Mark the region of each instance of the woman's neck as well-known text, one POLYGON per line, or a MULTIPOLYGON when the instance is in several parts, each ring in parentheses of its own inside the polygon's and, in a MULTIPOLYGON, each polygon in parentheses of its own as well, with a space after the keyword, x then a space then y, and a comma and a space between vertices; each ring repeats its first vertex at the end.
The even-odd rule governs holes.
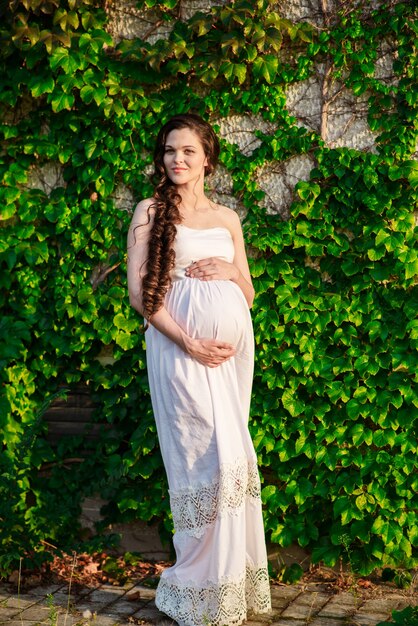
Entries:
POLYGON ((186 214, 191 214, 197 211, 208 210, 206 209, 211 208, 211 204, 209 200, 204 193, 203 189, 199 192, 195 189, 190 190, 182 188, 178 189, 178 192, 181 197, 181 201, 179 205, 180 212, 186 214))

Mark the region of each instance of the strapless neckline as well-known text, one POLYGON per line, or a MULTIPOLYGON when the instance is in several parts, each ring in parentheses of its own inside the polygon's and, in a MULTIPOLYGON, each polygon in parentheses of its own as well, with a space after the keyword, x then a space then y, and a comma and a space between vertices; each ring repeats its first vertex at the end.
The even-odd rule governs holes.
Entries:
POLYGON ((188 227, 187 225, 180 223, 181 224, 176 224, 176 227, 180 227, 185 228, 188 230, 196 232, 201 232, 217 230, 221 230, 226 231, 232 238, 232 236, 228 228, 223 226, 219 226, 203 228, 196 228, 188 227))
POLYGON ((185 269, 196 261, 211 257, 216 257, 232 263, 235 255, 233 236, 227 227, 221 226, 217 226, 205 228, 193 228, 180 223, 176 225, 176 236, 173 246, 175 253, 175 266, 172 271, 171 276, 173 281, 175 281, 186 278, 185 269))

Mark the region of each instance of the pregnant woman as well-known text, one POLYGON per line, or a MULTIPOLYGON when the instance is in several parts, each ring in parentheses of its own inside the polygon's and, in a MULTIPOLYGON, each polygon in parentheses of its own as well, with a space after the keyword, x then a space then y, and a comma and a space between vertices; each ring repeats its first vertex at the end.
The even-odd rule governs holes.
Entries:
POLYGON ((163 572, 156 593, 156 606, 182 626, 217 626, 238 625, 246 619, 248 609, 262 613, 270 609, 270 595, 256 456, 247 426, 253 373, 253 334, 249 310, 254 296, 239 218, 233 210, 214 203, 205 195, 204 177, 212 172, 218 160, 219 143, 211 126, 197 115, 185 114, 172 117, 159 132, 154 155, 155 173, 158 180, 153 198, 141 201, 135 210, 128 236, 128 281, 130 302, 147 320, 146 338, 148 375, 160 446, 168 479, 175 534, 176 563, 163 572))

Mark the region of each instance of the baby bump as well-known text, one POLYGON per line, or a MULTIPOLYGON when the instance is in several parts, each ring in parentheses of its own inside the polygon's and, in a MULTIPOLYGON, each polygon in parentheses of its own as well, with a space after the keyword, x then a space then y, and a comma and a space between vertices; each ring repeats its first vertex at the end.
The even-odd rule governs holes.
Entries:
POLYGON ((248 306, 239 287, 230 281, 201 281, 191 278, 185 278, 179 281, 175 281, 170 291, 167 295, 166 306, 171 315, 190 337, 213 338, 228 342, 238 347, 251 324, 248 306))

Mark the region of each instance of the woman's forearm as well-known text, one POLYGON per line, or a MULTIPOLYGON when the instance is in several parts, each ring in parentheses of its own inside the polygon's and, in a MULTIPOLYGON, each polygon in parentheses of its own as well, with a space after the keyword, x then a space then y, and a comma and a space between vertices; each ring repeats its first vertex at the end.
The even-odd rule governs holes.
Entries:
POLYGON ((235 347, 231 344, 214 338, 193 338, 188 335, 181 328, 173 319, 165 308, 160 308, 151 318, 149 323, 160 332, 180 347, 183 351, 203 365, 210 367, 218 367, 235 355, 236 351, 235 347))
POLYGON ((233 282, 239 286, 244 295, 250 309, 252 307, 255 295, 255 291, 252 284, 248 282, 241 272, 239 271, 237 279, 232 279, 233 282))
POLYGON ((165 308, 163 307, 153 314, 150 320, 148 320, 149 324, 151 325, 181 348, 183 351, 188 352, 190 348, 190 344, 192 340, 174 320, 165 308))

